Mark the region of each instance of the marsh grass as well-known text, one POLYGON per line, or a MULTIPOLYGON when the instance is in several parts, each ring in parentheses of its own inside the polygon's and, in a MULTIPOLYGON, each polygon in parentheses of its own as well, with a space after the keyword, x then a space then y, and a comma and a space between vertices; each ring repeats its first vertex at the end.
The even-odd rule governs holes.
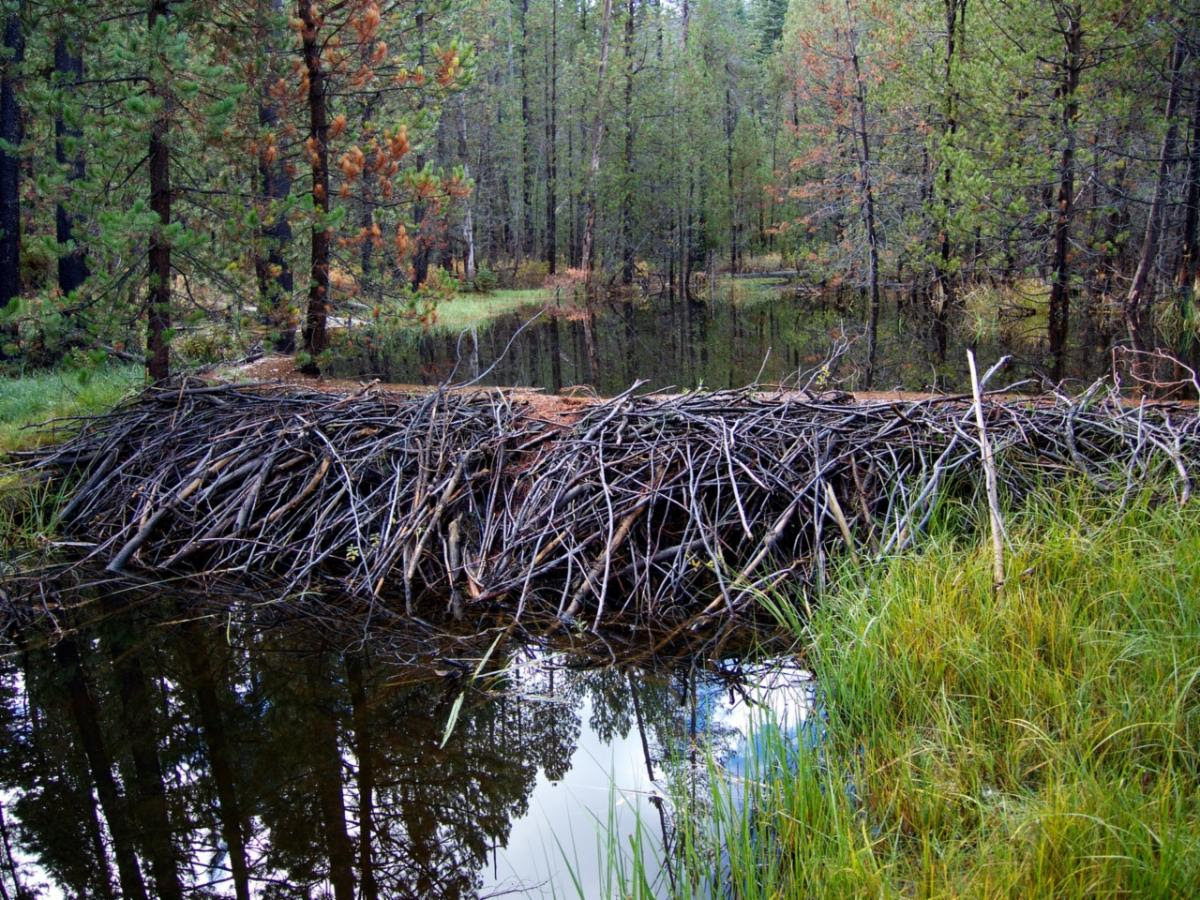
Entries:
POLYGON ((72 426, 50 421, 66 417, 99 413, 108 410, 144 380, 141 366, 119 366, 86 373, 74 372, 39 372, 12 378, 0 378, 0 453, 32 448, 65 437, 72 426))
MULTIPOLYGON (((74 423, 52 420, 105 412, 142 383, 143 373, 140 366, 123 366, 87 373, 40 372, 18 377, 0 379, 0 459, 10 452, 30 449, 66 437, 74 428, 74 423)), ((60 489, 34 480, 8 463, 0 461, 0 550, 5 558, 0 565, 36 548, 53 531, 55 510, 59 507, 60 489)))
POLYGON ((743 897, 950 896, 1194 896, 1200 880, 1200 508, 1179 506, 1148 489, 1123 507, 1085 487, 1042 489, 1009 517, 1009 584, 1000 599, 993 598, 986 532, 962 528, 970 512, 948 509, 921 551, 871 567, 845 567, 809 620, 787 619, 817 676, 827 716, 827 737, 814 748, 780 728, 760 728, 741 781, 710 762, 710 795, 699 803, 678 795, 682 877, 676 894, 743 897))
POLYGON ((480 326, 497 317, 509 313, 545 305, 554 301, 553 291, 540 289, 527 289, 498 290, 487 294, 463 293, 438 305, 432 329, 454 332, 467 328, 480 326))

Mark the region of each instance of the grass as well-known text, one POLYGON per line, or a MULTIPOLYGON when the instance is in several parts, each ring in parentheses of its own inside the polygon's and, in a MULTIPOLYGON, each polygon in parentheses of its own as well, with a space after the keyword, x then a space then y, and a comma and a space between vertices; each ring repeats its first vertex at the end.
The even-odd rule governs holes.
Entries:
POLYGON ((529 307, 540 306, 553 300, 553 293, 545 289, 529 289, 525 290, 497 290, 487 294, 471 293, 458 294, 452 299, 438 304, 434 329, 454 332, 481 325, 496 317, 529 307))
MULTIPOLYGON (((78 373, 41 372, 0 380, 0 456, 15 451, 26 450, 63 438, 72 427, 69 423, 54 423, 47 420, 105 412, 143 382, 143 369, 139 366, 123 366, 104 369, 84 376, 78 373)), ((54 515, 59 503, 59 496, 46 485, 32 480, 26 474, 0 466, 0 548, 7 557, 34 549, 54 528, 54 515)))
POLYGON ((1010 518, 1009 586, 1000 599, 992 596, 987 538, 976 541, 946 527, 918 553, 867 569, 846 570, 808 624, 795 626, 822 687, 829 735, 819 747, 807 750, 768 727, 752 753, 748 803, 727 778, 715 777, 708 802, 680 811, 690 849, 681 862, 701 894, 721 870, 733 897, 849 896, 994 897, 1189 896, 1200 890, 1200 508, 1157 499, 1149 492, 1125 509, 1082 488, 1070 487, 1039 495, 1010 518))
POLYGON ((143 367, 130 365, 103 369, 85 376, 78 373, 45 372, 0 379, 0 452, 28 449, 62 437, 62 424, 35 427, 53 419, 104 412, 143 382, 143 367))

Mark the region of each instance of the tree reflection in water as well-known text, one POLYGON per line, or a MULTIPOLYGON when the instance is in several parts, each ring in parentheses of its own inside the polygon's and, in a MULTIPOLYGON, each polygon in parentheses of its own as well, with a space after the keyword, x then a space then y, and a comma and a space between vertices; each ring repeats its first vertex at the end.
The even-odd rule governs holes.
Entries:
MULTIPOLYGON (((491 877, 488 855, 507 844, 513 823, 526 816, 534 786, 563 780, 572 766, 586 716, 586 738, 599 748, 637 733, 651 779, 700 732, 720 738, 721 725, 706 720, 707 696, 721 687, 682 673, 655 678, 635 669, 573 669, 569 660, 512 649, 493 668, 505 672, 470 686, 453 732, 441 747, 449 712, 467 683, 439 671, 434 661, 416 670, 394 665, 369 643, 346 652, 304 628, 257 629, 205 623, 155 621, 144 609, 117 611, 56 641, 18 635, 0 676, 0 788, 5 815, 0 824, 0 877, 7 895, 38 896, 42 887, 80 897, 224 896, 249 897, 457 897, 478 895, 491 877)), ((581 810, 579 828, 594 831, 594 819, 581 810)))

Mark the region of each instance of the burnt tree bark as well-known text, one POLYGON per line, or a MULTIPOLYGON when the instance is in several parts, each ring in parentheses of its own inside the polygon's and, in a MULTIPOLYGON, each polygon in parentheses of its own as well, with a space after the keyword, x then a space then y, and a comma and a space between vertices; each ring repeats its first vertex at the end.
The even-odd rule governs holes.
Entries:
MULTIPOLYGON (((169 135, 171 99, 168 87, 163 80, 152 79, 149 92, 162 103, 150 126, 148 162, 150 182, 150 207, 159 219, 151 233, 148 252, 149 270, 149 290, 147 320, 147 374, 152 381, 162 381, 170 376, 170 352, 168 334, 171 324, 171 246, 167 233, 171 220, 171 185, 169 135)), ((151 0, 148 11, 148 26, 152 35, 158 23, 166 18, 169 12, 168 0, 151 0)))
MULTIPOLYGON (((17 152, 6 150, 0 145, 0 309, 6 306, 21 293, 20 260, 20 235, 21 215, 20 192, 20 158, 17 152)), ((19 8, 11 8, 3 22, 3 43, 6 58, 0 62, 0 139, 13 149, 19 146, 23 138, 23 131, 18 93, 19 75, 24 53, 24 34, 19 8)))
MULTIPOLYGON (((86 250, 76 236, 76 222, 73 214, 61 198, 56 204, 56 238, 60 253, 57 263, 57 275, 60 294, 67 296, 80 287, 89 276, 86 250)), ((68 151, 68 142, 78 142, 81 135, 79 128, 69 125, 60 108, 55 118, 55 159, 61 170, 65 171, 69 184, 73 185, 83 180, 86 174, 85 158, 81 147, 77 146, 68 151)), ((54 43, 54 69, 61 88, 77 85, 83 79, 83 60, 72 39, 60 31, 54 43)))
POLYGON ((298 0, 298 10, 301 27, 304 65, 308 83, 309 130, 308 147, 312 181, 311 192, 316 219, 311 230, 310 279, 307 310, 303 332, 303 347, 309 358, 301 370, 307 374, 314 375, 319 373, 317 357, 328 345, 327 327, 329 303, 331 232, 326 220, 329 210, 329 170, 327 86, 322 59, 322 44, 317 37, 321 24, 314 0, 298 0))
POLYGON ((1077 122, 1079 114, 1078 87, 1083 64, 1082 10, 1079 4, 1059 4, 1057 10, 1064 41, 1061 78, 1058 90, 1061 113, 1062 145, 1059 158, 1056 209, 1052 234, 1051 277, 1048 317, 1048 336, 1052 378, 1059 381, 1065 373, 1071 295, 1071 276, 1070 241, 1075 209, 1074 204, 1076 166, 1077 122))
MULTIPOLYGON (((265 216, 260 235, 266 251, 265 258, 260 252, 255 262, 262 312, 274 329, 273 346, 278 352, 293 353, 296 347, 295 329, 289 308, 294 286, 294 277, 286 251, 293 238, 290 223, 280 210, 274 210, 274 215, 265 216)), ((269 210, 289 195, 292 187, 291 179, 275 145, 271 143, 259 152, 259 184, 262 202, 269 210)), ((277 104, 271 93, 273 74, 268 66, 263 73, 258 112, 259 124, 272 135, 280 125, 277 104)), ((273 48, 273 21, 262 22, 263 47, 273 48)), ((269 0, 270 19, 278 18, 283 12, 283 0, 269 0)))

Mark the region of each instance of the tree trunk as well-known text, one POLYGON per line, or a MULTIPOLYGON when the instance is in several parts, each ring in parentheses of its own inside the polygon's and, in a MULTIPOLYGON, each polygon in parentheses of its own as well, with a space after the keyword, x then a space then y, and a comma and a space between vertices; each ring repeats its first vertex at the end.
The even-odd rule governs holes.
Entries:
POLYGON ((528 68, 528 21, 529 0, 521 0, 519 63, 521 88, 522 146, 522 220, 520 253, 522 258, 531 252, 534 244, 533 236, 532 195, 532 159, 530 138, 532 127, 530 107, 528 68))
POLYGON ((312 228, 311 239, 309 296, 303 335, 304 350, 310 356, 301 370, 307 374, 320 374, 316 357, 328 347, 327 325, 329 301, 331 232, 325 220, 329 211, 328 118, 325 74, 322 67, 321 44, 317 34, 320 24, 314 0, 298 0, 298 10, 302 29, 303 55, 308 84, 309 130, 308 146, 311 168, 313 205, 316 218, 312 228))
POLYGON ((849 29, 849 52, 855 79, 855 104, 858 121, 857 136, 859 181, 868 249, 868 266, 867 361, 863 388, 869 390, 873 387, 877 350, 878 321, 880 310, 879 265, 879 252, 875 218, 873 178, 870 165, 871 161, 866 106, 866 90, 857 50, 857 33, 849 0, 845 0, 849 29))
POLYGON ((729 83, 731 76, 727 65, 725 72, 727 81, 725 91, 724 127, 726 140, 726 167, 728 198, 730 253, 730 272, 735 275, 738 271, 738 249, 737 216, 734 182, 733 163, 733 137, 735 126, 731 87, 729 83))
POLYGON ((581 259, 587 278, 590 283, 595 265, 596 181, 599 170, 605 123, 604 115, 605 83, 609 52, 609 39, 612 5, 612 0, 603 0, 603 9, 600 39, 600 55, 598 68, 595 110, 592 122, 590 157, 586 178, 586 194, 581 259))
POLYGON ((1071 296, 1070 237, 1074 214, 1076 128, 1079 109, 1077 92, 1082 64, 1083 37, 1080 6, 1073 4, 1064 9, 1067 20, 1064 36, 1065 43, 1062 70, 1063 79, 1059 87, 1062 108, 1061 121, 1063 132, 1063 142, 1059 164, 1059 184, 1057 196, 1057 213, 1054 221, 1051 269, 1051 286, 1048 315, 1048 334, 1052 378, 1057 381, 1065 374, 1066 354, 1071 296))
MULTIPOLYGON (((0 310, 21 293, 20 260, 20 236, 21 218, 20 195, 20 156, 15 152, 8 152, 0 145, 0 310)), ((7 58, 0 63, 0 140, 14 148, 19 147, 24 137, 18 95, 19 69, 23 61, 24 49, 24 34, 19 9, 13 7, 3 21, 3 43, 7 58)), ((16 336, 14 327, 2 340, 16 336)), ((0 359, 5 352, 0 347, 0 359)))
POLYGON ((549 93, 546 130, 547 159, 546 168, 546 213, 545 258, 549 274, 555 274, 557 266, 557 114, 558 0, 550 0, 551 16, 548 89, 549 93))
MULTIPOLYGON (((290 311, 294 279, 287 253, 292 240, 291 226, 283 212, 276 210, 273 218, 265 215, 260 237, 266 248, 266 257, 257 259, 256 266, 263 317, 269 320, 274 330, 273 346, 277 352, 294 353, 296 344, 295 326, 290 311)), ((261 197, 264 205, 269 208, 283 201, 291 192, 291 179, 277 149, 272 146, 260 151, 259 170, 261 197)), ((269 91, 274 74, 267 63, 263 76, 258 113, 259 124, 273 135, 279 124, 277 106, 269 91)), ((275 44, 273 37, 274 22, 266 22, 263 31, 263 42, 269 60, 275 44)), ((275 18, 283 12, 283 0, 269 0, 271 13, 275 18)))
MULTIPOLYGON (((74 217, 61 198, 56 205, 56 237, 60 255, 57 262, 58 291, 66 298, 85 282, 89 275, 86 250, 76 238, 74 217)), ((61 169, 66 171, 69 185, 73 187, 85 177, 85 160, 81 146, 68 153, 67 141, 78 142, 81 135, 79 128, 67 125, 60 110, 55 119, 55 159, 61 169)), ((82 55, 70 45, 67 34, 60 32, 56 38, 54 48, 54 68, 61 89, 77 85, 83 78, 82 55)))
MULTIPOLYGON (((464 278, 468 281, 474 281, 476 277, 476 266, 473 213, 473 208, 475 196, 473 191, 472 195, 466 198, 462 228, 462 233, 465 247, 464 258, 464 278)), ((458 102, 459 124, 459 154, 463 161, 464 176, 469 179, 470 175, 469 156, 469 149, 467 141, 467 120, 464 100, 461 94, 458 102)))
POLYGON ((627 12, 624 33, 625 74, 624 89, 624 184, 622 208, 622 284, 632 285, 635 266, 632 207, 633 203, 633 167, 634 131, 632 109, 634 78, 634 60, 635 0, 628 0, 627 12))
POLYGON ((1194 297, 1197 287, 1195 283, 1200 276, 1200 64, 1195 69, 1192 88, 1193 94, 1193 106, 1190 129, 1191 133, 1186 182, 1185 208, 1177 279, 1177 283, 1187 296, 1194 297))
MULTIPOLYGON (((426 234, 424 220, 427 213, 427 206, 422 200, 414 204, 413 219, 415 227, 412 262, 413 275, 411 287, 416 290, 425 283, 428 275, 430 248, 430 241, 426 234)), ((425 41, 425 14, 423 10, 418 10, 415 17, 418 36, 418 64, 424 67, 426 50, 425 41)), ((415 165, 418 172, 424 168, 426 161, 424 153, 418 152, 415 159, 415 165)), ((417 111, 425 109, 425 94, 421 93, 417 105, 417 111)))
MULTIPOLYGON (((170 155, 168 137, 171 108, 171 99, 166 84, 152 83, 149 90, 162 104, 150 127, 149 151, 150 205, 159 220, 151 234, 148 253, 149 267, 149 288, 147 330, 147 373, 151 381, 163 381, 170 375, 170 356, 169 343, 171 288, 171 246, 165 230, 171 225, 170 155)), ((151 0, 148 13, 149 30, 153 33, 156 23, 168 14, 168 0, 151 0)))
MULTIPOLYGON (((957 302, 954 282, 950 275, 952 248, 950 236, 950 220, 954 210, 951 194, 953 168, 949 160, 943 159, 939 261, 936 271, 937 304, 934 319, 935 342, 938 362, 945 362, 948 348, 948 319, 957 302)), ((958 98, 954 84, 954 69, 959 17, 965 18, 966 0, 944 0, 946 31, 946 43, 943 72, 945 96, 944 118, 942 130, 943 150, 952 146, 958 127, 958 98)))
POLYGON ((1133 371, 1134 375, 1145 379, 1149 371, 1141 354, 1150 349, 1154 339, 1150 316, 1153 300, 1153 284, 1151 273, 1158 250, 1159 235, 1169 172, 1178 131, 1176 118, 1182 81, 1181 72, 1186 53, 1185 39, 1182 33, 1176 39, 1172 53, 1170 83, 1164 116, 1167 126, 1161 146, 1154 192, 1148 216, 1137 267, 1123 309, 1125 323, 1133 353, 1133 371))

